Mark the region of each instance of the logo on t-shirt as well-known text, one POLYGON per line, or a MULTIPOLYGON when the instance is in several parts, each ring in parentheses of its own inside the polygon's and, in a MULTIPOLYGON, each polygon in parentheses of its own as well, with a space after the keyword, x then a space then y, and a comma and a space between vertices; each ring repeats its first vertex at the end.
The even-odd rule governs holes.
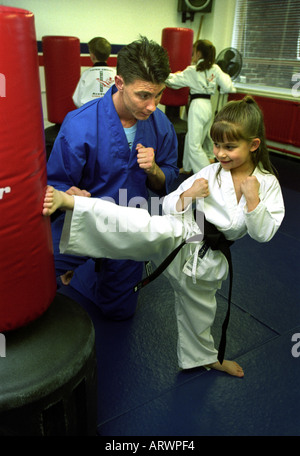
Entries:
POLYGON ((106 80, 101 80, 100 78, 96 78, 96 79, 99 83, 105 87, 109 88, 113 83, 114 82, 113 78, 110 77, 106 80))

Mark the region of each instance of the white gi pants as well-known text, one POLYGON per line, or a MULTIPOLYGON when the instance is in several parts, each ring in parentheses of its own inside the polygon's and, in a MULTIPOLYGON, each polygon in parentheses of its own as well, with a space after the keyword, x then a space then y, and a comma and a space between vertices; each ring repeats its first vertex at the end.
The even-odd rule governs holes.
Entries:
POLYGON ((199 98, 192 101, 189 107, 188 116, 188 128, 185 140, 183 159, 183 167, 185 171, 193 171, 194 174, 210 164, 209 159, 214 158, 213 149, 213 143, 210 136, 210 130, 212 119, 212 105, 210 99, 203 99, 199 98))
MULTIPOLYGON (((119 206, 103 200, 80 197, 75 197, 75 207, 73 212, 67 211, 60 245, 61 253, 66 253, 117 259, 133 259, 139 261, 152 260, 157 267, 184 239, 201 232, 199 227, 191 217, 189 219, 170 215, 160 216, 151 216, 146 210, 119 206)), ((164 273, 168 277, 175 293, 175 309, 178 327, 178 363, 181 368, 186 369, 209 364, 217 361, 217 353, 211 333, 211 327, 214 321, 216 309, 216 301, 215 296, 217 289, 221 287, 222 280, 226 278, 228 271, 227 261, 221 252, 209 249, 202 261, 198 256, 198 250, 201 243, 186 244, 180 251, 164 273), (194 273, 195 279, 191 278, 194 273)))

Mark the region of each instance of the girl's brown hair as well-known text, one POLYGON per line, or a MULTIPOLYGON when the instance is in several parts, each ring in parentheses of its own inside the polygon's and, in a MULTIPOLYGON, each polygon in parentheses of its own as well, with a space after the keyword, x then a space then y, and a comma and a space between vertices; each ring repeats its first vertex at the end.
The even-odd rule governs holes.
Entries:
POLYGON ((204 71, 210 69, 215 62, 216 52, 216 50, 214 46, 210 41, 206 40, 199 40, 195 42, 193 46, 196 51, 200 51, 202 55, 202 61, 196 66, 196 70, 199 71, 204 71))
POLYGON ((256 102, 252 97, 247 95, 241 100, 230 101, 219 111, 214 120, 211 130, 211 137, 214 142, 219 143, 229 142, 243 140, 250 142, 255 138, 260 138, 260 145, 251 155, 254 167, 258 166, 262 171, 273 174, 277 176, 277 172, 271 163, 268 150, 266 145, 266 141, 263 114, 256 102))

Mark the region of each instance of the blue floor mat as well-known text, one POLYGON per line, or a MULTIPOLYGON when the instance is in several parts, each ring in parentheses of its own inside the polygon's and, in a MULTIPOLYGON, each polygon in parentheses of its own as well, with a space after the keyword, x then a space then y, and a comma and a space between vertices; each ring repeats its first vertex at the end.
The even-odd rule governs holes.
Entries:
MULTIPOLYGON (((247 237, 238 241, 231 247, 233 260, 234 278, 232 297, 233 302, 264 324, 281 333, 295 326, 300 324, 300 240, 295 240, 291 242, 291 238, 278 232, 270 243, 260 244, 247 237)), ((227 295, 228 283, 224 282, 221 293, 227 295)))
MULTIPOLYGON (((157 281, 142 290, 136 315, 132 319, 121 322, 113 322, 103 318, 94 305, 83 299, 72 289, 65 287, 62 292, 82 303, 92 318, 96 332, 96 343, 99 375, 98 386, 99 395, 98 400, 99 406, 98 429, 100 435, 123 435, 118 433, 118 423, 119 417, 154 401, 159 397, 169 393, 169 389, 176 389, 192 379, 208 374, 203 368, 182 371, 178 368, 176 351, 177 331, 174 307, 173 291, 164 277, 160 277, 157 281), (107 433, 108 422, 110 431, 107 433)), ((226 352, 226 357, 230 359, 237 359, 279 335, 233 304, 230 323, 228 330, 228 340, 226 352)), ((218 309, 214 326, 212 331, 217 345, 219 341, 221 332, 221 325, 224 318, 227 306, 227 299, 217 295, 218 309)), ((130 433, 125 435, 138 435, 139 430, 133 426, 130 433)), ((225 374, 226 379, 230 382, 231 378, 225 374)), ((148 418, 152 420, 150 414, 148 418)))
MULTIPOLYGON (((171 385, 168 391, 164 391, 150 401, 145 400, 140 406, 130 410, 99 426, 100 434, 104 436, 299 436, 299 397, 298 380, 300 372, 300 360, 291 356, 291 341, 292 331, 281 336, 277 336, 242 356, 237 360, 245 368, 245 375, 244 379, 238 379, 216 371, 209 371, 193 377, 186 376, 186 381, 175 387, 171 385)), ((178 375, 184 377, 184 373, 178 375)))

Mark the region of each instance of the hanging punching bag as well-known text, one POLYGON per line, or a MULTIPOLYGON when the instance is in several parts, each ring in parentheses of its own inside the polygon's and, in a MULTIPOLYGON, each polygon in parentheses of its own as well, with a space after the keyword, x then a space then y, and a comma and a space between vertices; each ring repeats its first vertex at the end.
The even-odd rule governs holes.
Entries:
MULTIPOLYGON (((192 51, 193 47, 193 29, 180 28, 166 28, 162 30, 162 47, 167 50, 169 56, 169 60, 172 73, 183 70, 191 64, 192 51)), ((160 103, 167 106, 185 106, 188 102, 189 88, 184 88, 176 90, 168 88, 166 88, 161 99, 160 103)))
POLYGON ((47 181, 46 174, 46 162, 37 49, 33 14, 28 11, 12 7, 0 6, 0 129, 0 301, 0 332, 14 329, 24 325, 40 316, 49 306, 56 294, 56 285, 51 235, 50 220, 41 215, 44 195, 47 181))
POLYGON ((80 67, 80 41, 78 37, 60 36, 44 36, 42 40, 46 93, 48 120, 50 123, 61 124, 66 114, 70 111, 76 109, 76 107, 73 102, 72 97, 80 77, 81 68, 80 67))

